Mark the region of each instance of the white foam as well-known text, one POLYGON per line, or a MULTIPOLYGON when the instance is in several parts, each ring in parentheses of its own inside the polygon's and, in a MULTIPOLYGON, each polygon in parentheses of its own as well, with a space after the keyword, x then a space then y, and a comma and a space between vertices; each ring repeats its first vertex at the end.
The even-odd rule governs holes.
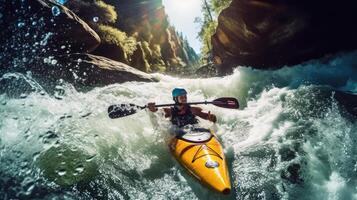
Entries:
MULTIPOLYGON (((37 138, 41 134, 52 131, 58 134, 59 145, 64 144, 71 145, 91 155, 97 155, 100 176, 110 179, 107 183, 110 191, 120 193, 120 189, 125 191, 130 197, 141 198, 165 197, 165 191, 176 197, 180 191, 185 191, 183 198, 197 198, 204 199, 212 194, 192 180, 182 181, 180 167, 176 166, 170 154, 165 142, 169 120, 164 118, 160 112, 153 114, 142 109, 132 116, 111 120, 107 115, 107 107, 112 104, 133 103, 142 106, 149 102, 164 103, 172 103, 171 91, 175 87, 185 87, 188 91, 188 101, 212 100, 224 96, 230 96, 238 98, 241 104, 240 110, 231 110, 208 105, 201 106, 205 112, 210 111, 218 116, 217 133, 222 141, 225 150, 230 149, 228 155, 231 162, 233 182, 246 186, 254 185, 262 196, 269 196, 266 184, 276 184, 272 188, 282 187, 281 173, 291 164, 302 162, 301 175, 308 192, 317 197, 329 197, 338 196, 349 191, 356 193, 356 188, 352 191, 343 171, 349 170, 349 165, 344 165, 343 161, 355 159, 353 148, 353 132, 357 127, 342 116, 335 105, 327 105, 331 107, 321 118, 314 117, 312 113, 295 108, 293 103, 287 103, 288 100, 295 100, 306 107, 315 105, 304 105, 305 99, 310 97, 309 88, 302 89, 301 85, 320 84, 347 90, 355 89, 356 79, 356 71, 347 59, 337 60, 322 64, 317 62, 273 71, 264 71, 239 67, 230 76, 201 79, 182 79, 159 74, 153 75, 162 81, 153 83, 130 82, 97 88, 85 93, 76 91, 71 85, 61 84, 61 88, 64 92, 59 100, 48 94, 38 92, 43 90, 35 80, 28 76, 12 75, 14 77, 25 79, 35 88, 35 92, 21 99, 10 99, 0 94, 0 102, 7 101, 0 108, 1 120, 0 125, 1 144, 24 143, 18 147, 18 151, 44 151, 54 144, 43 145, 37 138), (295 156, 292 160, 281 161, 280 148, 285 145, 290 148, 295 156), (248 179, 243 183, 239 178, 244 175, 248 176, 261 173, 258 185, 248 179), (24 132, 28 129, 31 133, 31 145, 37 146, 36 150, 31 150, 28 143, 24 142, 24 132), (286 134, 296 130, 301 132, 288 139, 286 134), (302 144, 301 149, 295 148, 294 144, 302 144), (240 154, 244 154, 246 160, 241 161, 240 154), (32 117, 27 124, 25 116, 32 117), (11 118, 11 114, 16 114, 18 119, 11 118), (263 149, 271 152, 259 152, 263 149), (330 162, 323 160, 326 156, 330 162), (319 196, 320 192, 327 194, 319 196), (109 182, 117 184, 111 186, 109 182), (163 187, 158 188, 155 184, 163 187), (295 112, 300 115, 291 114, 295 112)), ((280 189, 279 195, 286 197, 289 190, 280 189)), ((201 119, 203 127, 208 127, 213 124, 201 119)), ((236 191, 240 191, 237 185, 234 185, 236 191)), ((6 155, 7 151, 1 151, 2 155, 6 155)), ((10 78, 8 74, 1 79, 10 78)))

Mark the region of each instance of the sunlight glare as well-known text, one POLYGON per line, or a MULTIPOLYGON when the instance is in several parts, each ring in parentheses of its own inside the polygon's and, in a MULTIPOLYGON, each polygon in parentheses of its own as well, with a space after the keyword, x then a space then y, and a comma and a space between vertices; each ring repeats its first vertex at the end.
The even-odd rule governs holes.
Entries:
POLYGON ((171 4, 170 8, 171 7, 174 8, 176 11, 177 12, 181 13, 182 15, 187 14, 194 14, 192 13, 198 10, 194 9, 200 6, 200 1, 198 0, 163 0, 165 5, 171 4))
POLYGON ((201 10, 201 6, 202 0, 163 0, 163 5, 165 6, 165 10, 169 18, 170 23, 175 26, 178 31, 183 33, 187 37, 190 44, 195 50, 195 51, 199 53, 201 44, 197 38, 197 35, 199 31, 199 25, 194 23, 195 18, 202 16, 201 10))

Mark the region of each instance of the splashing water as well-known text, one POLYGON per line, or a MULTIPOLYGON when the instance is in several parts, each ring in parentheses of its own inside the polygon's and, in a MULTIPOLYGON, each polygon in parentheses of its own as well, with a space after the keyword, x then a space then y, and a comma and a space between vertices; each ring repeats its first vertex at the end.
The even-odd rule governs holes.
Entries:
MULTIPOLYGON (((154 74, 161 82, 153 83, 127 82, 94 89, 85 93, 77 91, 71 84, 62 82, 54 87, 54 91, 45 91, 41 85, 29 75, 7 73, 0 78, 0 82, 4 83, 0 96, 0 184, 4 186, 0 190, 0 198, 41 199, 55 198, 78 199, 355 199, 357 195, 357 144, 357 126, 355 118, 347 114, 332 92, 337 88, 355 92, 357 72, 350 63, 357 54, 348 54, 326 63, 316 61, 304 65, 272 71, 263 71, 246 68, 238 68, 232 75, 220 78, 198 79, 181 79, 159 74, 154 74), (210 110, 218 116, 217 133, 224 147, 232 181, 232 194, 225 196, 218 194, 203 186, 172 158, 166 143, 169 121, 164 119, 161 112, 154 114, 144 110, 127 117, 113 120, 108 118, 106 110, 109 105, 120 103, 133 103, 144 106, 147 102, 171 103, 171 90, 175 87, 187 88, 189 101, 211 100, 223 96, 237 97, 244 107, 240 110, 230 110, 207 105, 201 107, 206 111, 210 110)), ((209 127, 210 123, 202 121, 202 126, 209 127)))
POLYGON ((59 7, 58 6, 54 6, 51 8, 52 14, 52 15, 56 17, 60 15, 61 13, 61 11, 59 7))
POLYGON ((99 17, 93 17, 93 22, 97 23, 99 21, 99 17))
POLYGON ((17 24, 18 28, 21 28, 25 26, 25 23, 24 22, 20 22, 17 24))
POLYGON ((62 5, 63 5, 69 0, 56 0, 56 2, 62 5))
POLYGON ((53 34, 52 32, 49 32, 47 33, 42 36, 44 38, 40 41, 40 45, 42 46, 46 46, 48 42, 48 41, 53 34))

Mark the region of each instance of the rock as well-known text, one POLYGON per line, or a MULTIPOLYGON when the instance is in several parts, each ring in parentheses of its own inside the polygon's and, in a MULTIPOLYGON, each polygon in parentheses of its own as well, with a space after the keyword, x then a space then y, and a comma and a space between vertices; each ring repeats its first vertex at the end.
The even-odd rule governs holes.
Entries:
POLYGON ((129 63, 127 57, 127 56, 122 47, 117 44, 111 44, 102 42, 93 52, 93 54, 101 56, 104 56, 110 59, 112 59, 116 61, 123 62, 127 64, 129 63))
POLYGON ((199 62, 200 58, 196 53, 195 51, 190 45, 186 39, 183 43, 183 50, 188 57, 188 61, 189 65, 194 66, 199 66, 199 62))
POLYGON ((129 81, 140 81, 145 82, 158 81, 152 77, 152 76, 131 67, 123 63, 112 60, 104 57, 87 54, 70 54, 61 56, 45 58, 36 62, 31 64, 32 68, 28 69, 33 72, 33 77, 38 78, 44 77, 53 82, 62 79, 76 86, 85 86, 98 87, 116 83, 121 83, 129 81))
POLYGON ((10 1, 0 0, 0 12, 2 16, 0 19, 2 26, 2 30, 0 34, 1 45, 0 46, 0 51, 4 52, 2 59, 5 63, 10 63, 9 66, 12 66, 22 62, 25 59, 31 60, 34 55, 39 56, 54 55, 58 55, 66 53, 73 53, 92 52, 100 43, 100 38, 89 26, 70 10, 52 0, 10 1))
POLYGON ((140 42, 138 42, 136 48, 136 49, 131 57, 131 66, 132 66, 137 69, 144 72, 150 72, 150 66, 145 58, 145 54, 142 46, 140 42))
POLYGON ((144 52, 148 61, 150 65, 150 69, 154 72, 165 72, 166 70, 166 65, 162 57, 160 45, 156 44, 149 46, 150 45, 145 43, 147 42, 143 42, 142 44, 144 52))
POLYGON ((175 27, 170 26, 168 29, 168 32, 169 30, 171 36, 170 38, 171 42, 173 45, 173 50, 175 51, 175 55, 180 58, 181 58, 182 61, 189 65, 194 66, 198 65, 198 62, 199 58, 193 48, 189 45, 187 40, 184 39, 182 35, 177 32, 176 33, 175 27))
POLYGON ((170 29, 166 29, 165 33, 164 42, 161 44, 162 52, 161 52, 163 57, 165 61, 172 59, 177 59, 177 57, 175 49, 175 44, 173 40, 174 37, 170 31, 170 29))
POLYGON ((246 0, 233 0, 230 6, 221 12, 218 19, 218 26, 215 34, 212 38, 213 52, 214 61, 218 66, 220 73, 228 73, 232 72, 232 68, 238 65, 249 66, 256 68, 277 68, 287 65, 293 65, 340 51, 346 51, 356 49, 357 45, 357 30, 353 26, 357 17, 357 3, 353 1, 346 1, 338 2, 330 0, 325 1, 321 0, 312 1, 288 1, 274 0, 268 1, 258 0, 254 1, 246 0))
POLYGON ((183 71, 187 64, 188 63, 183 62, 181 58, 177 56, 176 51, 177 47, 175 43, 176 34, 169 29, 171 28, 167 28, 165 36, 164 43, 161 44, 162 51, 161 52, 167 68, 166 68, 168 72, 179 73, 183 71))
POLYGON ((155 47, 155 53, 151 53, 152 57, 147 52, 144 45, 145 58, 148 62, 152 71, 164 71, 168 72, 177 71, 182 71, 184 67, 188 65, 191 66, 197 65, 199 58, 191 47, 183 39, 169 23, 161 0, 157 1, 137 0, 138 1, 126 0, 119 1, 113 0, 108 0, 107 2, 115 6, 118 13, 119 20, 116 22, 118 27, 129 35, 134 36, 142 43, 147 42, 149 45, 152 51, 154 51, 153 47, 155 47))
POLYGON ((209 63, 207 64, 203 66, 202 66, 195 71, 195 75, 199 77, 203 77, 207 78, 210 77, 217 76, 217 70, 213 64, 211 63, 209 63))

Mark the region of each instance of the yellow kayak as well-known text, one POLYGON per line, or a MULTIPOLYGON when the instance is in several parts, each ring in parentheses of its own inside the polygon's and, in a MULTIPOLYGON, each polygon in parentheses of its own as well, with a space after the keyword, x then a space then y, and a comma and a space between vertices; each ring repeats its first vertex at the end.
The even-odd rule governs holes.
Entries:
POLYGON ((211 187, 215 190, 224 194, 229 194, 231 190, 230 178, 224 154, 222 147, 212 130, 200 128, 192 128, 188 131, 186 130, 182 131, 181 129, 181 134, 175 134, 178 135, 171 142, 170 146, 172 153, 179 162, 181 164, 193 175, 202 182, 207 185, 211 187))

